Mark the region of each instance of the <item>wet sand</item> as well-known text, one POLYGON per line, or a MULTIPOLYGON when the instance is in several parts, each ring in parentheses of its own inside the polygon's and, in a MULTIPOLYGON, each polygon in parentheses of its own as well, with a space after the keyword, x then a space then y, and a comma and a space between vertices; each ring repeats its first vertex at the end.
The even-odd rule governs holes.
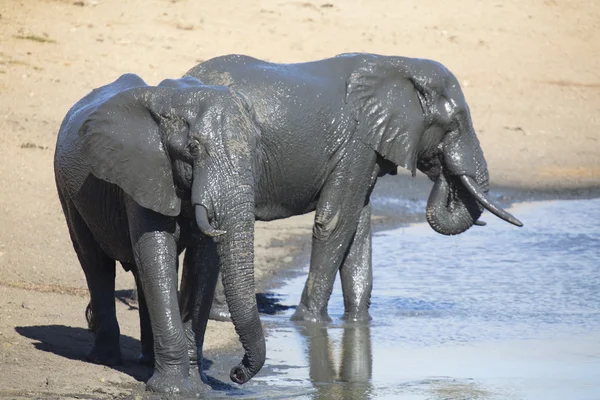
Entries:
MULTIPOLYGON (((93 365, 81 360, 91 343, 83 312, 88 300, 84 277, 72 249, 54 187, 52 155, 59 124, 69 107, 93 88, 113 80, 125 72, 136 72, 152 85, 167 77, 178 77, 196 63, 218 55, 237 52, 280 62, 306 61, 354 51, 433 58, 444 63, 456 74, 464 89, 490 169, 493 186, 557 190, 600 187, 600 150, 597 113, 600 102, 600 60, 595 56, 600 36, 600 7, 596 2, 512 1, 496 4, 465 0, 458 5, 430 0, 413 4, 387 0, 331 2, 286 2, 266 1, 250 8, 229 0, 206 4, 183 0, 134 0, 123 3, 113 0, 34 0, 7 2, 0 5, 0 141, 3 154, 0 158, 0 317, 0 396, 69 395, 108 397, 125 394, 140 386, 147 372, 134 364, 139 342, 137 310, 129 298, 134 279, 119 269, 117 306, 126 366, 116 369, 93 365)), ((282 267, 293 265, 293 256, 309 246, 312 215, 256 226, 256 253, 258 289, 264 291, 270 278, 282 267)), ((205 345, 216 355, 223 349, 238 349, 236 337, 230 323, 210 323, 205 345)), ((403 222, 399 216, 390 223, 403 222)))

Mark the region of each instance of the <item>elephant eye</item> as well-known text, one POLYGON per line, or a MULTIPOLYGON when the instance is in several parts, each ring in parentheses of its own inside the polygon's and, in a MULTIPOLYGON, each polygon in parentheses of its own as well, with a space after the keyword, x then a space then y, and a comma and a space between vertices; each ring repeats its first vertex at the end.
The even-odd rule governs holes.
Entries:
POLYGON ((198 139, 194 138, 191 138, 188 144, 188 148, 198 148, 200 145, 200 141, 198 139))
POLYGON ((200 150, 200 145, 201 147, 200 141, 197 139, 194 138, 190 139, 186 147, 187 147, 187 149, 191 155, 197 154, 200 150))

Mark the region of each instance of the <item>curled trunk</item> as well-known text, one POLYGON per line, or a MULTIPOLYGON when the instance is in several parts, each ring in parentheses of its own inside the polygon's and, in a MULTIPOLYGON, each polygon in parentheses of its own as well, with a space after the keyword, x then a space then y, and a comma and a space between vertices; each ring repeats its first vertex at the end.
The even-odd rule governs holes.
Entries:
POLYGON ((485 161, 482 152, 475 152, 475 178, 465 173, 450 176, 443 170, 436 180, 429 197, 426 212, 427 221, 436 232, 446 235, 454 235, 462 233, 474 225, 484 226, 484 222, 478 220, 484 208, 500 218, 516 226, 522 226, 521 222, 493 202, 487 197, 489 184, 489 177, 485 161))
POLYGON ((426 212, 427 220, 432 228, 438 233, 446 235, 454 235, 462 233, 475 224, 482 213, 483 209, 476 199, 463 184, 461 176, 472 176, 482 193, 488 194, 489 186, 489 176, 486 161, 479 143, 469 121, 459 121, 461 134, 457 135, 455 139, 448 142, 445 147, 443 166, 435 182, 429 197, 426 212))
POLYGON ((426 210, 426 218, 432 229, 441 234, 448 235, 454 235, 462 233, 472 226, 482 213, 482 209, 477 202, 454 177, 447 178, 444 173, 441 173, 435 182, 429 197, 426 210))

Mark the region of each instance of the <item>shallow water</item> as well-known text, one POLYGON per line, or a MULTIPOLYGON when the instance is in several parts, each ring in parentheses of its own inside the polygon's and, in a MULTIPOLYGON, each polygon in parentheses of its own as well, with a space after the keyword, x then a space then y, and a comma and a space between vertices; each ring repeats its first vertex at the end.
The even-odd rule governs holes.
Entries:
MULTIPOLYGON (((600 399, 600 199, 520 204, 511 210, 526 225, 520 230, 485 213, 486 227, 474 227, 462 235, 451 237, 439 236, 424 223, 376 234, 373 239, 374 283, 371 311, 373 321, 367 326, 345 326, 340 320, 343 310, 341 287, 337 283, 329 305, 329 312, 334 322, 327 327, 301 326, 288 321, 293 310, 262 318, 269 324, 267 348, 268 373, 262 372, 243 388, 250 397, 325 399, 330 398, 423 399, 600 399)), ((276 290, 284 304, 297 305, 306 277, 305 272, 276 290)))

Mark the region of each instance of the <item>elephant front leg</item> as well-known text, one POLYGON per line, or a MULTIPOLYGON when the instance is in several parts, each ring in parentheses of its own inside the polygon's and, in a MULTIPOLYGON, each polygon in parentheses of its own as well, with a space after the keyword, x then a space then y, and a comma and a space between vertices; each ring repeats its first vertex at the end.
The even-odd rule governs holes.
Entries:
POLYGON ((190 382, 195 393, 201 392, 206 389, 202 363, 204 358, 202 352, 205 332, 218 275, 218 258, 214 241, 210 237, 202 240, 201 245, 188 248, 185 253, 183 274, 181 284, 180 302, 183 322, 186 335, 190 362, 190 382))
POLYGON ((311 263, 308 277, 302 294, 301 301, 291 319, 295 321, 318 322, 331 322, 327 309, 329 299, 331 295, 336 275, 338 271, 350 244, 356 223, 350 219, 339 221, 339 214, 335 214, 329 218, 324 219, 317 209, 313 234, 311 257, 311 263))
POLYGON ((150 366, 154 365, 154 346, 150 318, 142 285, 136 265, 133 264, 127 267, 133 272, 135 279, 137 289, 138 309, 139 310, 140 326, 141 353, 139 359, 139 363, 150 366))
POLYGON ((332 291, 335 278, 347 252, 355 232, 359 217, 359 212, 354 210, 360 210, 363 204, 357 199, 338 200, 339 191, 331 190, 323 193, 317 207, 314 224, 310 268, 308 278, 302 294, 301 301, 292 317, 296 321, 319 322, 331 322, 327 309, 328 302, 332 291))
POLYGON ((361 322, 369 321, 371 318, 368 312, 373 283, 372 262, 371 205, 369 204, 362 209, 357 229, 352 242, 348 253, 340 269, 340 274, 343 293, 345 312, 343 318, 348 321, 361 322))
MULTIPOLYGON (((370 254, 360 254, 366 249, 370 249, 370 227, 367 226, 370 215, 368 199, 376 181, 379 170, 376 164, 376 153, 367 152, 359 146, 350 150, 343 162, 339 164, 329 178, 322 191, 316 209, 309 275, 303 291, 301 301, 291 320, 325 322, 331 321, 327 312, 327 307, 337 272, 341 267, 350 251, 355 251, 348 263, 348 270, 357 269, 363 274, 355 279, 370 279, 370 261, 365 264, 364 257, 370 258, 370 254), (350 248, 357 234, 356 249, 350 248)), ((370 292, 370 284, 362 289, 355 285, 358 290, 352 296, 365 298, 367 303, 370 292)), ((345 282, 352 283, 351 279, 344 273, 345 282)))
POLYGON ((164 232, 149 232, 142 235, 134 246, 139 276, 142 284, 153 333, 155 366, 154 373, 147 383, 147 390, 166 393, 190 392, 191 388, 188 376, 189 372, 189 361, 181 319, 177 302, 177 273, 176 269, 177 253, 175 241, 172 235, 164 232))
POLYGON ((147 390, 165 393, 188 393, 192 391, 189 379, 189 361, 184 332, 179 310, 177 295, 177 248, 175 238, 173 234, 176 230, 175 223, 172 219, 161 216, 147 209, 134 205, 128 209, 130 230, 139 280, 142 286, 149 315, 153 335, 155 363, 154 373, 147 383, 147 390))

